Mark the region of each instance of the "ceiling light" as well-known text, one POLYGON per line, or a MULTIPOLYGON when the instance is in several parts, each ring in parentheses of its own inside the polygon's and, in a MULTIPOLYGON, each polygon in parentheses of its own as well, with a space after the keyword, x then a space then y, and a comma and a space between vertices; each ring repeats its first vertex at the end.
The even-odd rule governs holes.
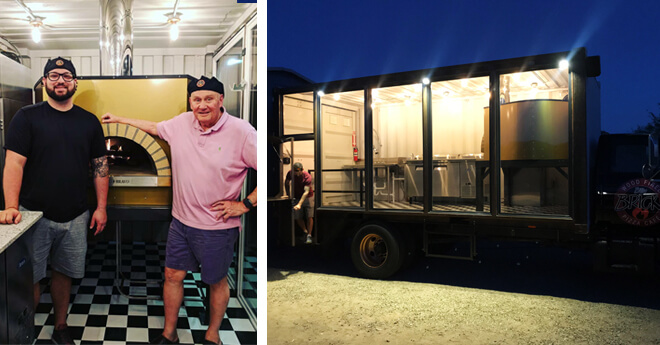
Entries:
POLYGON ((537 82, 533 82, 532 81, 531 86, 533 89, 537 89, 538 88, 538 84, 537 82))
POLYGON ((41 35, 40 28, 43 24, 43 23, 40 17, 35 17, 34 20, 31 20, 30 23, 33 27, 32 30, 32 38, 34 42, 35 43, 39 43, 41 40, 41 35))
POLYGON ((568 60, 564 59, 559 62, 559 68, 560 70, 564 70, 568 68, 569 67, 569 63, 568 60))
POLYGON ((32 30, 32 38, 34 42, 35 43, 39 43, 41 40, 41 33, 38 27, 36 25, 32 30))
POLYGON ((319 97, 323 97, 325 95, 324 91, 318 91, 318 93, 317 93, 319 97))
POLYGON ((429 78, 423 78, 422 82, 424 85, 428 85, 430 82, 429 78))
POLYGON ((337 93, 333 95, 334 100, 338 101, 339 99, 340 101, 340 95, 337 93))
POLYGON ((179 36, 179 32, 178 23, 182 20, 180 19, 181 13, 179 12, 175 12, 177 13, 169 13, 165 15, 168 17, 167 23, 170 24, 170 39, 173 41, 177 40, 179 36))
POLYGON ((179 35, 179 31, 178 24, 176 23, 172 23, 172 25, 170 29, 170 38, 172 41, 176 41, 178 39, 179 35))

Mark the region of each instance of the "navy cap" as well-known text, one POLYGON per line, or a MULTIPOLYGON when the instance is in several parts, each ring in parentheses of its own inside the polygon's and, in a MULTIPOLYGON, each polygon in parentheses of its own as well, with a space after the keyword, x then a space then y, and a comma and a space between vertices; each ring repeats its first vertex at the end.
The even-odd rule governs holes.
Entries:
POLYGON ((224 87, 222 83, 214 77, 210 78, 203 76, 199 79, 193 79, 188 85, 187 91, 189 95, 196 91, 205 90, 213 91, 218 93, 224 96, 224 87))
POLYGON ((73 74, 74 78, 76 77, 76 70, 71 61, 61 57, 58 57, 53 59, 49 59, 45 66, 44 71, 44 76, 46 76, 51 70, 60 68, 65 69, 69 71, 73 74))

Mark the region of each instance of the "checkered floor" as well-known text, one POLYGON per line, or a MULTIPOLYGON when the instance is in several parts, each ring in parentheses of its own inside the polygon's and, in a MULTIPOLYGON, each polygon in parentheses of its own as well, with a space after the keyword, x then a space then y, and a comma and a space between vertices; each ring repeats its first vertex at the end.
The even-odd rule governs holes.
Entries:
MULTIPOLYGON (((74 279, 67 323, 77 344, 145 344, 162 331, 164 320, 163 303, 161 299, 130 299, 118 293, 113 286, 115 274, 116 250, 113 242, 92 244, 88 247, 86 273, 84 279, 74 279)), ((162 292, 158 281, 162 281, 162 276, 165 254, 165 244, 153 244, 135 243, 122 245, 122 271, 132 279, 152 279, 156 282, 147 284, 124 281, 124 290, 134 295, 160 296, 162 292)), ((198 344, 203 343, 206 328, 199 319, 206 314, 201 295, 205 292, 196 283, 199 279, 199 273, 189 273, 184 282, 184 304, 179 312, 178 325, 178 334, 181 344, 198 344)), ((249 319, 246 311, 237 300, 234 284, 230 284, 231 295, 228 307, 219 332, 223 344, 257 344, 257 334, 249 319)), ((42 295, 35 314, 35 324, 36 344, 51 344, 50 338, 53 330, 54 318, 48 286, 42 295)), ((253 267, 247 268, 245 272, 256 277, 256 258, 248 258, 249 262, 254 263, 253 267)), ((254 292, 246 294, 256 301, 256 279, 245 287, 252 288, 254 292)), ((230 276, 235 273, 235 261, 230 270, 230 276)))

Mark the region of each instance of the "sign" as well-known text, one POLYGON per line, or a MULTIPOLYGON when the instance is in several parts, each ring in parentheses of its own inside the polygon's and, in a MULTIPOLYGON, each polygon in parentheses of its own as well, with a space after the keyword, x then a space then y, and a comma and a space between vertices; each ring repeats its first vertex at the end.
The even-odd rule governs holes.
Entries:
POLYGON ((621 219, 625 222, 632 225, 645 227, 660 224, 660 183, 643 178, 628 181, 619 187, 615 196, 615 210, 621 219))

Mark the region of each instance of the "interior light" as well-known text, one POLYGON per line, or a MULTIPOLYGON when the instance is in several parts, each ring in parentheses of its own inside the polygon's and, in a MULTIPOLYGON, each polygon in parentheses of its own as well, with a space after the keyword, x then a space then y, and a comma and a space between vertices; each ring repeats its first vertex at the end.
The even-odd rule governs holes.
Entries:
POLYGON ((429 78, 423 78, 422 82, 424 85, 428 85, 430 82, 429 78))
POLYGON ((461 86, 463 87, 467 87, 468 83, 468 80, 466 79, 461 79, 461 86))
POLYGON ((39 43, 41 40, 41 33, 39 29, 39 25, 35 25, 32 30, 32 39, 34 43, 39 43))
POLYGON ((559 68, 560 70, 564 70, 568 68, 569 67, 569 63, 568 60, 564 59, 559 62, 559 68))
POLYGON ((325 95, 324 91, 318 91, 318 93, 317 93, 319 97, 323 97, 325 95))
POLYGON ((337 101, 340 100, 340 95, 337 93, 336 92, 333 96, 333 99, 337 101))
POLYGON ((181 19, 180 20, 181 13, 179 12, 174 12, 165 14, 167 17, 167 23, 170 24, 170 39, 173 41, 177 40, 179 36, 179 32, 178 23, 179 23, 181 19))
POLYGON ((537 89, 538 88, 538 84, 537 82, 533 82, 532 81, 531 86, 533 89, 537 89))
POLYGON ((179 35, 179 30, 177 22, 172 22, 172 24, 170 30, 170 37, 171 41, 175 41, 178 39, 179 35))
POLYGON ((231 58, 227 60, 227 65, 231 66, 232 65, 240 64, 242 63, 242 59, 232 58, 231 58))

